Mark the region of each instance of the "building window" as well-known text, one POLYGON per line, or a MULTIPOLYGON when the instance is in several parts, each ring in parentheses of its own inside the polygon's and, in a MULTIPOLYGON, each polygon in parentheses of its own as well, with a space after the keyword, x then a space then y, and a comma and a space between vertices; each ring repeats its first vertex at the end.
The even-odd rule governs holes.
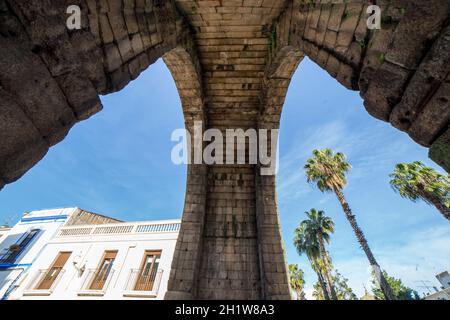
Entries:
POLYGON ((134 288, 135 291, 152 291, 154 286, 155 281, 158 270, 161 255, 161 251, 145 251, 143 261, 141 267, 138 271, 136 282, 134 288))
POLYGON ((111 272, 113 264, 117 255, 117 251, 105 251, 105 253, 100 264, 98 269, 95 270, 92 281, 89 287, 89 290, 102 290, 111 272))
POLYGON ((60 252, 50 268, 48 270, 44 270, 44 273, 42 279, 38 285, 36 289, 39 290, 49 290, 55 282, 59 275, 63 272, 63 268, 64 266, 71 254, 71 252, 60 252))
POLYGON ((23 251, 31 242, 37 235, 40 231, 40 229, 33 229, 28 232, 23 234, 16 243, 12 245, 3 252, 0 256, 0 263, 14 263, 19 256, 23 251))

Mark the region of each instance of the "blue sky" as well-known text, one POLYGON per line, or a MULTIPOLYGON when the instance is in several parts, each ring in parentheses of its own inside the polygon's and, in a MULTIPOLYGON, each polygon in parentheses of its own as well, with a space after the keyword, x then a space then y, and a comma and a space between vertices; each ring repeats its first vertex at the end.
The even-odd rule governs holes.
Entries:
MULTIPOLYGON (((280 168, 277 179, 277 188, 283 236, 289 263, 297 263, 305 270, 308 295, 316 278, 306 259, 298 256, 292 244, 293 230, 305 216, 304 211, 313 208, 322 209, 335 220, 336 228, 329 249, 335 267, 346 277, 356 293, 362 295, 370 277, 366 260, 338 203, 333 194, 323 194, 307 183, 302 167, 313 149, 327 147, 346 153, 354 168, 348 176, 348 186, 344 192, 381 266, 396 277, 400 277, 408 285, 422 292, 420 280, 431 281, 431 285, 439 285, 433 275, 450 268, 450 224, 432 207, 402 199, 389 188, 388 176, 396 163, 418 160, 443 172, 427 156, 427 150, 414 143, 407 135, 368 115, 357 92, 348 91, 312 62, 305 58, 295 74, 289 90, 283 112, 280 134, 280 168)), ((182 215, 187 167, 172 164, 170 157, 171 149, 177 143, 170 140, 172 131, 184 126, 179 98, 172 77, 163 62, 159 60, 122 91, 102 98, 104 110, 73 128, 65 140, 51 149, 46 157, 17 182, 6 186, 0 193, 0 223, 14 224, 24 212, 39 209, 75 206, 128 221, 178 218, 182 215)))

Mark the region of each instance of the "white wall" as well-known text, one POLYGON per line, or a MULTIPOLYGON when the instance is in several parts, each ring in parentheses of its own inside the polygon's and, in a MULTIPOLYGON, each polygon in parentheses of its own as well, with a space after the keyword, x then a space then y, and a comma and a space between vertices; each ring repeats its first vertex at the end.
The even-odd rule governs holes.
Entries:
POLYGON ((8 233, 8 231, 11 229, 7 228, 1 228, 0 226, 0 244, 3 240, 3 236, 8 233))
POLYGON ((443 272, 437 275, 436 277, 439 281, 443 287, 445 289, 450 288, 450 272, 448 271, 444 272, 443 272))
POLYGON ((59 229, 65 223, 66 218, 47 220, 21 221, 24 219, 43 218, 47 216, 59 216, 63 217, 67 215, 70 215, 73 209, 58 209, 57 211, 53 210, 48 210, 39 215, 35 213, 33 215, 29 214, 25 216, 12 228, 2 237, 2 241, 0 244, 0 252, 8 248, 13 244, 25 233, 33 229, 40 229, 41 231, 18 257, 15 263, 18 264, 27 264, 32 263, 42 249, 49 240, 52 239, 59 229))
POLYGON ((450 300, 450 287, 448 288, 447 288, 438 292, 431 294, 425 297, 424 300, 450 300))
POLYGON ((6 252, 10 246, 16 243, 23 234, 33 229, 37 229, 41 230, 26 247, 20 254, 12 264, 8 265, 4 264, 0 264, 0 298, 2 298, 9 288, 18 280, 18 276, 24 274, 35 260, 46 245, 53 237, 63 225, 69 216, 74 212, 75 208, 67 208, 65 209, 59 209, 35 211, 23 215, 22 219, 13 227, 4 234, 0 239, 0 254, 6 252))

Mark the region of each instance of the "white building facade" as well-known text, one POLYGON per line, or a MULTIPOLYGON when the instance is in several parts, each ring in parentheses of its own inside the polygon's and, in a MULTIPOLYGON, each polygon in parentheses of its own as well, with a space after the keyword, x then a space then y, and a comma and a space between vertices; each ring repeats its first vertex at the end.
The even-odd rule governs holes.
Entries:
POLYGON ((445 289, 450 288, 450 271, 445 271, 437 275, 436 276, 436 277, 441 284, 444 290, 445 289))
POLYGON ((3 240, 1 239, 4 235, 8 233, 10 229, 8 226, 0 226, 0 242, 3 240))
POLYGON ((129 223, 118 222, 97 224, 76 224, 60 227, 55 235, 47 241, 45 248, 29 267, 26 274, 17 283, 14 291, 9 293, 8 299, 121 299, 163 299, 166 291, 173 256, 181 222, 180 220, 166 220, 162 221, 133 222, 129 223))
POLYGON ((50 240, 66 222, 69 217, 76 211, 76 208, 68 208, 64 209, 60 209, 36 211, 24 214, 19 222, 13 227, 3 233, 0 239, 0 299, 5 300, 14 289, 19 279, 26 273, 50 240))
POLYGON ((450 271, 445 271, 435 276, 440 283, 442 285, 441 290, 436 292, 429 295, 424 298, 426 300, 450 300, 450 271))

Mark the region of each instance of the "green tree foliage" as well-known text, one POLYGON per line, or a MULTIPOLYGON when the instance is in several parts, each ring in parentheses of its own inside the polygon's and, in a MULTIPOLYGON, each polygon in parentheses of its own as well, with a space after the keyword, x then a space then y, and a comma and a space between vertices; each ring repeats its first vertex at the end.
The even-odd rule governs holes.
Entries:
MULTIPOLYGON (((354 293, 352 289, 348 284, 348 279, 343 276, 337 270, 333 276, 336 292, 337 300, 357 300, 357 296, 354 293)), ((324 300, 323 296, 323 292, 319 283, 317 281, 314 286, 313 297, 317 300, 324 300)))
MULTIPOLYGON (((416 291, 404 285, 401 280, 390 276, 384 271, 383 273, 385 277, 390 285, 397 300, 420 300, 420 296, 416 291)), ((377 300, 385 300, 384 295, 376 281, 372 278, 372 290, 374 295, 377 300)))
POLYGON ((390 175, 391 179, 390 183, 393 189, 400 194, 400 196, 415 202, 421 200, 436 207, 445 218, 450 221, 450 177, 442 175, 432 168, 426 166, 422 163, 418 161, 410 163, 401 163, 396 165, 394 172, 390 175))
POLYGON ((320 253, 319 244, 316 236, 308 230, 306 229, 306 225, 301 223, 294 231, 294 236, 293 243, 296 248, 299 255, 306 254, 310 262, 312 269, 317 273, 318 280, 324 291, 326 301, 330 299, 326 285, 321 261, 320 260, 320 253))
POLYGON ((289 281, 291 289, 296 293, 296 296, 297 300, 306 300, 306 298, 303 290, 304 290, 305 281, 304 278, 304 272, 303 270, 299 268, 297 264, 289 264, 289 281))
POLYGON ((331 260, 325 247, 325 243, 329 243, 330 239, 330 234, 334 232, 334 223, 330 217, 325 216, 325 213, 320 210, 312 209, 306 213, 307 219, 303 220, 295 231, 294 244, 296 247, 299 254, 306 253, 311 263, 312 268, 316 271, 320 284, 326 287, 325 291, 326 299, 329 297, 334 300, 337 300, 331 273, 332 270, 330 266, 331 260))

